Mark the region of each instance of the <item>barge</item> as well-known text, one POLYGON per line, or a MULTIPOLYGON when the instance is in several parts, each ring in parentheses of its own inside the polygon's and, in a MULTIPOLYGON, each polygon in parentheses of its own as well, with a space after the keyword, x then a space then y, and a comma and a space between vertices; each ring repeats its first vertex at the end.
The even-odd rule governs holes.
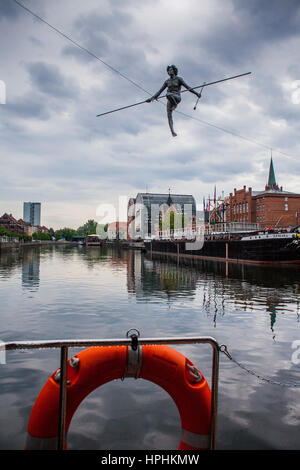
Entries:
POLYGON ((300 227, 296 227, 289 232, 261 231, 245 233, 213 233, 205 235, 201 243, 196 237, 194 241, 182 239, 153 239, 145 240, 145 251, 151 254, 209 260, 260 264, 289 263, 300 263, 300 227))

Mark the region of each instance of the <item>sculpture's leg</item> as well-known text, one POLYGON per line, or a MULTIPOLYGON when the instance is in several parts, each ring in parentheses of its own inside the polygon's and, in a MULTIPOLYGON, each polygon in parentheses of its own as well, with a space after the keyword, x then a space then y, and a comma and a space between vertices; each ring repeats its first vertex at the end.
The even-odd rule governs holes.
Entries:
POLYGON ((173 124, 173 120, 172 113, 175 109, 177 107, 169 101, 168 100, 167 107, 167 113, 169 125, 171 132, 173 136, 177 136, 177 135, 174 130, 173 124))

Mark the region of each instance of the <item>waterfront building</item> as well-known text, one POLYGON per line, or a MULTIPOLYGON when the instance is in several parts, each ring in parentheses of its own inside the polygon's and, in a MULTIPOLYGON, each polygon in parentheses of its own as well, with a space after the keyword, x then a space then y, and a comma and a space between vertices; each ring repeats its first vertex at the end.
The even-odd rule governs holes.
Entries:
POLYGON ((300 194, 286 191, 279 187, 276 181, 273 161, 271 157, 268 180, 264 190, 258 191, 253 191, 251 187, 247 189, 245 185, 241 190, 234 189, 234 192, 230 194, 226 201, 226 222, 253 223, 257 223, 259 228, 263 229, 274 228, 285 228, 299 225, 300 221, 300 194))
POLYGON ((23 207, 23 220, 26 222, 31 223, 29 224, 36 227, 41 225, 41 203, 37 202, 24 202, 23 207))
POLYGON ((23 230, 26 235, 31 236, 32 236, 33 232, 33 228, 31 224, 27 222, 26 223, 23 219, 19 219, 18 222, 19 224, 23 226, 23 230))
POLYGON ((112 222, 108 227, 107 232, 107 236, 109 240, 118 240, 116 239, 122 240, 126 240, 127 238, 127 222, 112 222))
POLYGON ((143 239, 152 235, 161 233, 165 228, 169 227, 171 231, 178 230, 195 230, 196 226, 196 203, 194 197, 191 195, 170 194, 170 192, 166 194, 156 193, 138 193, 136 198, 131 198, 128 203, 127 234, 127 239, 143 239))
POLYGON ((45 226, 37 226, 37 232, 42 233, 48 233, 49 231, 49 229, 45 226))
POLYGON ((24 225, 14 218, 12 214, 10 214, 4 213, 0 219, 0 226, 4 226, 5 229, 9 231, 21 234, 25 233, 24 232, 24 225))

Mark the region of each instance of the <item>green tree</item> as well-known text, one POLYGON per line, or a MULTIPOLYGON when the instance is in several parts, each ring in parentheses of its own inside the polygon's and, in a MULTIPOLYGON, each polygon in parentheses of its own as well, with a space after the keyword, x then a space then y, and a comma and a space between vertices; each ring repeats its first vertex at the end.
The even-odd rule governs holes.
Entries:
POLYGON ((35 240, 52 240, 52 236, 49 234, 51 233, 36 232, 34 234, 33 232, 32 238, 35 240))
POLYGON ((50 228, 48 233, 52 236, 50 237, 54 237, 54 235, 55 233, 53 228, 50 228))
POLYGON ((7 230, 2 224, 0 227, 0 236, 6 236, 12 238, 17 238, 22 239, 27 241, 31 240, 31 237, 23 233, 23 234, 18 233, 7 230))
POLYGON ((95 234, 97 229, 97 223, 95 220, 91 219, 90 219, 82 226, 80 226, 77 230, 77 234, 81 236, 85 236, 93 234, 95 234))
POLYGON ((54 235, 56 240, 63 239, 68 241, 72 241, 74 236, 77 235, 77 231, 73 229, 65 227, 56 231, 55 231, 54 235))

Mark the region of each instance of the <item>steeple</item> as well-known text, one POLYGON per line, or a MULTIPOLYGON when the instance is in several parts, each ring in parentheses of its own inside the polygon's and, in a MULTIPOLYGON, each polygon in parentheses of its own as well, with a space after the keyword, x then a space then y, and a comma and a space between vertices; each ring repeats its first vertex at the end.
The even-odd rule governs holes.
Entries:
POLYGON ((268 182, 265 189, 268 190, 279 190, 278 186, 276 182, 275 173, 273 164, 272 155, 271 156, 269 171, 268 182))
POLYGON ((167 201, 168 206, 170 207, 173 203, 170 193, 170 187, 169 189, 169 193, 167 201))
POLYGON ((274 187, 276 184, 275 174, 274 169, 272 157, 271 158, 269 172, 268 186, 272 189, 274 189, 274 187))

